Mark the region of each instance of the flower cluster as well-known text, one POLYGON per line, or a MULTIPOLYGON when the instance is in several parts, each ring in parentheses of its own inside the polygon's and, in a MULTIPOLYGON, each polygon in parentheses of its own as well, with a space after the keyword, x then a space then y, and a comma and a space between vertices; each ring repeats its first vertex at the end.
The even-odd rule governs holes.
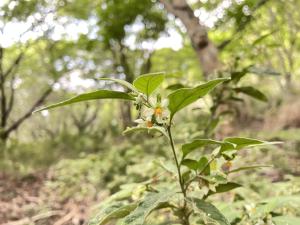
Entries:
POLYGON ((167 99, 161 100, 161 99, 160 95, 157 95, 156 102, 151 101, 151 99, 146 101, 146 104, 141 104, 143 100, 141 100, 141 96, 136 97, 136 105, 140 105, 141 106, 136 108, 140 110, 140 118, 134 121, 138 124, 138 127, 145 127, 150 128, 154 126, 164 126, 169 124, 169 120, 170 112, 168 108, 168 103, 169 103, 167 99))

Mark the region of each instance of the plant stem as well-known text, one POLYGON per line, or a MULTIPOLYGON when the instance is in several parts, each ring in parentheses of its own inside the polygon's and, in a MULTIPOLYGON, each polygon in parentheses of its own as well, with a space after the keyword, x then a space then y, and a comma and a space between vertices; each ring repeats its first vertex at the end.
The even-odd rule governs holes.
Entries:
POLYGON ((171 126, 168 126, 167 130, 170 141, 171 147, 173 154, 174 159, 176 164, 179 180, 179 183, 181 188, 182 194, 184 195, 184 199, 186 197, 186 193, 183 182, 181 172, 179 163, 176 153, 173 139, 171 131, 171 126))
POLYGON ((167 132, 169 137, 172 150, 173 154, 177 169, 181 191, 183 195, 184 199, 184 204, 182 208, 183 217, 179 219, 181 219, 183 225, 189 225, 189 214, 187 211, 187 203, 186 199, 187 195, 186 194, 186 190, 184 186, 184 182, 182 178, 181 171, 178 159, 176 153, 175 149, 174 142, 171 131, 171 125, 167 127, 167 132))

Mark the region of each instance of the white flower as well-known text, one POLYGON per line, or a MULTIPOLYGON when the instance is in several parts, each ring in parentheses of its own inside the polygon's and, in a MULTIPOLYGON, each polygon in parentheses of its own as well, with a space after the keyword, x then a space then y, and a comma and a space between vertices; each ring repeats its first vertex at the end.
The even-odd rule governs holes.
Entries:
POLYGON ((167 107, 168 105, 168 100, 166 99, 160 103, 156 103, 154 107, 152 108, 146 108, 142 113, 142 118, 145 118, 147 121, 147 119, 151 121, 151 120, 153 116, 155 117, 155 121, 159 124, 162 124, 167 122, 169 117, 170 113, 167 107))
POLYGON ((170 113, 167 107, 169 102, 167 101, 169 100, 165 99, 161 102, 156 102, 152 107, 148 107, 143 110, 141 114, 141 118, 136 120, 135 122, 138 123, 138 126, 143 127, 151 127, 155 125, 155 124, 160 125, 169 123, 168 122, 170 113))
POLYGON ((146 127, 148 128, 153 127, 153 124, 150 118, 150 121, 149 118, 145 120, 143 119, 138 119, 133 122, 138 123, 138 127, 146 127))
POLYGON ((169 103, 168 99, 164 99, 161 103, 162 104, 156 104, 154 111, 154 113, 156 120, 159 124, 166 123, 168 120, 170 113, 170 112, 167 107, 168 107, 168 103, 169 103))

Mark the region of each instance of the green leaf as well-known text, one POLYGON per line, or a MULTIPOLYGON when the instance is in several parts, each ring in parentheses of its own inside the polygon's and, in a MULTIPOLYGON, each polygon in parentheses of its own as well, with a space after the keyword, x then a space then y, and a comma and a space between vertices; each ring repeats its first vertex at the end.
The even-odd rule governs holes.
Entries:
POLYGON ((209 160, 208 159, 206 156, 202 156, 198 162, 198 167, 199 171, 205 170, 203 171, 203 175, 204 174, 206 175, 210 173, 210 167, 208 165, 209 160))
POLYGON ((112 220, 122 218, 126 216, 131 212, 137 207, 137 203, 127 204, 129 205, 124 205, 124 203, 120 202, 117 202, 113 203, 104 209, 94 218, 87 224, 92 225, 102 225, 106 224, 112 220))
POLYGON ((176 192, 174 191, 167 190, 162 192, 156 193, 157 192, 150 193, 146 195, 142 202, 138 205, 136 209, 122 220, 121 225, 143 225, 147 217, 150 213, 161 205, 168 202, 171 198, 176 192))
POLYGON ((231 170, 228 172, 226 173, 230 174, 228 173, 233 173, 245 170, 254 169, 263 168, 270 167, 274 167, 270 165, 251 165, 253 166, 248 166, 242 167, 235 169, 231 170))
POLYGON ((148 96, 163 82, 165 75, 165 73, 160 72, 158 73, 153 73, 142 75, 135 79, 133 83, 133 85, 136 89, 145 94, 148 96))
POLYGON ((271 35, 278 31, 279 30, 275 30, 271 31, 268 33, 261 36, 255 40, 252 44, 252 46, 254 46, 258 44, 271 35))
POLYGON ((162 127, 154 126, 149 128, 147 127, 127 127, 125 131, 123 131, 124 136, 125 135, 135 132, 140 132, 147 131, 148 133, 148 134, 157 132, 163 134, 168 140, 169 138, 169 137, 164 128, 162 127))
POLYGON ((199 166, 198 161, 190 159, 184 159, 181 163, 181 164, 186 166, 190 169, 195 170, 197 170, 199 166))
POLYGON ((172 90, 173 91, 178 89, 186 87, 184 85, 180 83, 176 83, 176 84, 169 85, 166 89, 172 90))
POLYGON ((243 87, 235 88, 234 90, 238 93, 243 93, 252 97, 258 100, 265 102, 269 101, 268 100, 265 94, 262 93, 262 92, 255 88, 250 86, 245 86, 243 87))
POLYGON ((236 84, 240 81, 240 79, 244 77, 248 72, 248 68, 245 68, 241 71, 236 71, 232 72, 231 76, 231 80, 236 84))
POLYGON ((300 217, 288 216, 276 216, 278 217, 273 217, 272 220, 275 224, 276 225, 299 225, 300 223, 300 217))
POLYGON ((221 148, 220 150, 221 154, 224 158, 226 160, 232 160, 236 157, 238 150, 223 149, 221 148))
POLYGON ((227 182, 227 178, 223 176, 219 175, 211 175, 205 176, 199 175, 199 177, 200 177, 204 180, 208 181, 209 183, 220 184, 226 184, 227 182))
POLYGON ((128 94, 123 92, 114 91, 108 90, 99 90, 97 91, 91 92, 78 95, 74 97, 64 101, 50 105, 48 106, 35 111, 33 112, 39 112, 45 110, 72 104, 74 103, 92 100, 105 99, 119 99, 130 100, 134 100, 134 98, 128 94))
POLYGON ((196 209, 200 210, 195 212, 198 213, 204 213, 206 217, 207 217, 219 223, 219 225, 230 225, 230 224, 223 214, 213 205, 210 203, 203 201, 205 200, 194 198, 191 199, 196 209))
MULTIPOLYGON (((235 145, 235 147, 234 149, 238 150, 245 147, 252 147, 262 145, 278 144, 282 142, 268 142, 255 139, 239 137, 229 137, 231 138, 226 138, 222 141, 231 143, 235 145)), ((233 150, 228 148, 226 151, 229 150, 233 150)))
POLYGON ((214 192, 212 192, 211 189, 207 195, 209 195, 207 196, 219 193, 222 193, 227 192, 234 189, 243 186, 237 183, 231 182, 229 182, 225 184, 219 184, 215 189, 217 190, 214 192))
POLYGON ((170 117, 172 119, 176 112, 191 104, 207 94, 218 85, 223 82, 229 79, 225 78, 220 78, 218 79, 212 80, 208 82, 193 88, 182 88, 175 91, 168 95, 169 101, 169 106, 168 106, 171 113, 170 117))
POLYGON ((138 92, 138 90, 130 83, 124 80, 113 78, 99 78, 99 80, 103 80, 112 81, 121 85, 129 89, 130 90, 135 91, 133 92, 138 92))
POLYGON ((234 148, 234 145, 220 141, 218 141, 210 139, 197 139, 189 143, 182 145, 182 147, 183 157, 184 157, 196 149, 199 148, 209 145, 227 146, 228 145, 233 148, 234 148))

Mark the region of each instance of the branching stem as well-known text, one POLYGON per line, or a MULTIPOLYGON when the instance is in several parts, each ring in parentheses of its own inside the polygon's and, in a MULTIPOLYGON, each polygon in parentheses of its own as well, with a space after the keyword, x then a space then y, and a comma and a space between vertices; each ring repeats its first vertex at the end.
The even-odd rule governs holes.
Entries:
POLYGON ((167 131, 170 141, 171 147, 173 154, 174 159, 176 164, 179 180, 179 182, 183 196, 184 196, 185 199, 186 195, 186 192, 184 186, 184 184, 182 178, 179 162, 176 154, 174 143, 171 131, 171 126, 169 126, 167 127, 167 131))
POLYGON ((186 199, 187 195, 186 193, 186 189, 184 186, 184 182, 181 173, 180 165, 177 157, 175 147, 174 142, 171 131, 171 126, 170 124, 167 128, 167 132, 169 137, 171 147, 173 154, 173 155, 177 169, 179 182, 182 194, 183 194, 184 204, 182 208, 183 217, 179 219, 181 219, 183 225, 189 225, 189 214, 187 211, 187 203, 186 199))

